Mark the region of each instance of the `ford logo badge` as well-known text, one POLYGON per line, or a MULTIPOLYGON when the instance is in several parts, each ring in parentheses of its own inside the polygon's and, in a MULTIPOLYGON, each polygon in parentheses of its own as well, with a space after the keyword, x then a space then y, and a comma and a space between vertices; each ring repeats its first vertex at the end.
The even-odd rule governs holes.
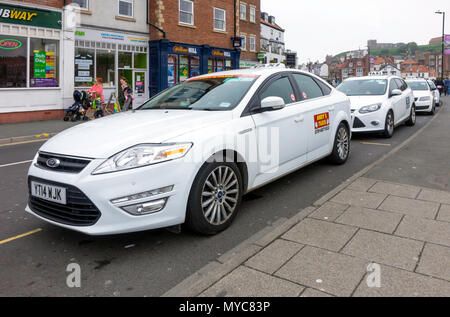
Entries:
POLYGON ((53 158, 46 160, 46 165, 51 168, 55 168, 59 167, 61 163, 60 160, 53 158))

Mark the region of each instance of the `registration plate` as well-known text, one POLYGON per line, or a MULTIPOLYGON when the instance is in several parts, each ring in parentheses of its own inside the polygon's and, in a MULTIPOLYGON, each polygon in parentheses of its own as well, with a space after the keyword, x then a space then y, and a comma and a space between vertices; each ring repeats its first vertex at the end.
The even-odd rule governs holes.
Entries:
POLYGON ((67 204, 66 195, 66 188, 56 186, 47 184, 40 183, 32 181, 31 184, 31 195, 48 201, 54 202, 65 205, 67 204))

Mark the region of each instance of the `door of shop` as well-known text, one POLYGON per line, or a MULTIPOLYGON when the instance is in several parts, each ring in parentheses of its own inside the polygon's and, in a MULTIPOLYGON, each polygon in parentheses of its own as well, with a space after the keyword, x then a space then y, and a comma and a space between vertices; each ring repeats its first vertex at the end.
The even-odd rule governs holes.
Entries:
POLYGON ((141 71, 137 70, 133 71, 133 83, 134 99, 134 103, 133 108, 135 108, 141 105, 148 100, 147 83, 147 71, 141 71))

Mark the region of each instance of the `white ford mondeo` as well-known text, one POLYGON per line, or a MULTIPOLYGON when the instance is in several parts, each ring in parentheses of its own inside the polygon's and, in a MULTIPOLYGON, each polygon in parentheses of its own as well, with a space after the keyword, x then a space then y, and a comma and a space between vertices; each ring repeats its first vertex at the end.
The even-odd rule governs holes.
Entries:
POLYGON ((315 161, 327 157, 339 165, 346 162, 350 153, 351 119, 349 99, 320 79, 308 73, 272 67, 262 67, 248 70, 239 70, 206 75, 194 78, 164 91, 133 111, 110 116, 73 127, 52 138, 41 147, 29 170, 29 202, 26 210, 38 217, 53 224, 92 235, 113 234, 176 226, 185 223, 194 231, 204 234, 215 234, 227 228, 235 217, 244 194, 315 161))

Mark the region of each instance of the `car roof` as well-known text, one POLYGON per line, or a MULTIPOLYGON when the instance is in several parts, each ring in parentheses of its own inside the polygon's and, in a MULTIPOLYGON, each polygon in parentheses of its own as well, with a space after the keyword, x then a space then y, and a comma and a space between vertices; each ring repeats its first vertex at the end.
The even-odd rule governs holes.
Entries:
POLYGON ((423 78, 416 78, 414 79, 408 79, 405 81, 410 82, 427 82, 429 81, 423 78))
POLYGON ((301 73, 316 77, 314 74, 296 69, 285 68, 279 67, 256 67, 258 68, 240 69, 232 70, 213 73, 205 74, 194 78, 198 79, 205 78, 213 76, 249 76, 253 75, 258 76, 269 76, 273 74, 284 72, 294 72, 301 73))
POLYGON ((383 76, 371 76, 353 77, 349 78, 344 81, 349 81, 366 80, 372 79, 375 80, 387 80, 391 78, 394 78, 401 79, 400 77, 391 75, 387 75, 383 76))

